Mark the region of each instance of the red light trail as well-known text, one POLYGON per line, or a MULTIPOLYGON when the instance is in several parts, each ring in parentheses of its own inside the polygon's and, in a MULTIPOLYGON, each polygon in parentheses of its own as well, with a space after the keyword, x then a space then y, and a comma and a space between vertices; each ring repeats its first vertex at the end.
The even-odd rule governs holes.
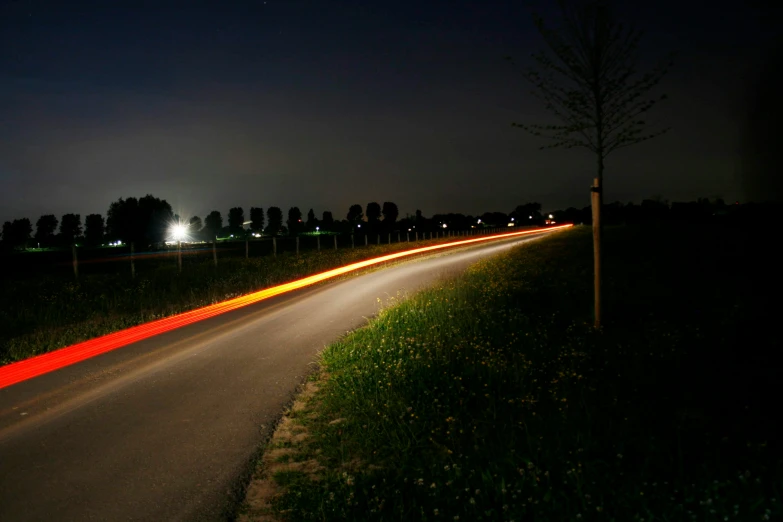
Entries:
POLYGON ((564 225, 555 227, 492 235, 406 250, 357 262, 225 301, 183 313, 139 325, 10 364, 0 368, 0 389, 77 363, 121 347, 212 317, 225 313, 286 293, 357 270, 389 261, 421 253, 470 244, 543 232, 559 230, 574 225, 564 225))

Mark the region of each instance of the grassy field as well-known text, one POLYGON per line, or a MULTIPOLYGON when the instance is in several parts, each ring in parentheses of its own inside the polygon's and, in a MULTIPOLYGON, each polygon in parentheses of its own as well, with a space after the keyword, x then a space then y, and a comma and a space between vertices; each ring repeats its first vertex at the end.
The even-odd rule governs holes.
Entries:
POLYGON ((739 230, 701 227, 610 228, 606 233, 606 328, 600 333, 591 329, 591 235, 585 227, 560 233, 475 266, 463 277, 383 311, 374 321, 323 351, 320 370, 271 441, 249 491, 244 513, 251 519, 266 511, 263 501, 272 497, 272 510, 285 520, 411 520, 486 521, 509 520, 704 521, 781 519, 781 462, 778 395, 780 367, 770 351, 779 336, 772 305, 779 294, 780 279, 762 236, 739 230))
POLYGON ((285 252, 277 256, 221 258, 216 269, 211 256, 183 257, 183 273, 178 273, 176 259, 169 257, 163 260, 137 261, 137 277, 132 280, 128 262, 123 264, 123 273, 118 274, 116 267, 107 273, 85 271, 77 281, 64 270, 64 274, 0 280, 0 366, 65 346, 149 321, 214 303, 349 263, 397 251, 459 239, 448 238, 364 246, 335 250, 326 242, 322 251, 306 251, 297 256, 292 252, 285 252))

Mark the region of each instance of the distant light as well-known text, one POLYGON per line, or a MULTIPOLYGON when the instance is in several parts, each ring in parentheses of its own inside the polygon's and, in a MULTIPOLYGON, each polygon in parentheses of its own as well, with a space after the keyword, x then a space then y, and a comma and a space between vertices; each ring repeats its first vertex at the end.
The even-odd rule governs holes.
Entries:
POLYGON ((232 238, 235 236, 233 234, 229 236, 232 238))
POLYGON ((408 230, 410 233, 411 229, 411 228, 409 228, 408 230))
POLYGON ((548 217, 551 219, 553 218, 553 215, 551 214, 550 213, 548 217))
POLYGON ((447 228, 447 224, 444 223, 442 226, 442 228, 447 228))
POLYGON ((181 223, 179 223, 172 226, 171 231, 171 235, 175 241, 182 241, 185 237, 187 233, 187 226, 181 223))
POLYGON ((316 226, 316 231, 319 231, 320 229, 320 227, 318 226, 316 226))
POLYGON ((514 225, 514 223, 513 222, 509 222, 507 226, 509 227, 513 227, 514 225))
POLYGON ((530 217, 529 215, 529 219, 533 219, 533 218, 532 214, 530 217))
POLYGON ((479 224, 483 221, 481 219, 478 219, 477 224, 479 224))
POLYGON ((513 216, 511 219, 512 223, 515 219, 513 216))
POLYGON ((361 228, 361 224, 357 224, 357 227, 360 228, 361 228))

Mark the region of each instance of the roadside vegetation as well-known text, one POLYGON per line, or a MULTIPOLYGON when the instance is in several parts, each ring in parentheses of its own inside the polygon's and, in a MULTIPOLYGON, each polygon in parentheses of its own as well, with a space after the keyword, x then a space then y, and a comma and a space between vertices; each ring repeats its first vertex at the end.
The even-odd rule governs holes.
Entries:
POLYGON ((762 340, 775 331, 770 305, 781 276, 764 271, 775 263, 758 257, 764 244, 751 234, 720 226, 655 226, 606 229, 605 296, 607 324, 601 333, 591 329, 591 233, 585 226, 555 234, 476 265, 465 275, 385 310, 367 325, 324 350, 320 366, 270 442, 250 487, 240 520, 443 520, 453 521, 542 520, 673 521, 773 520, 781 518, 781 457, 775 392, 780 371, 762 340), (748 286, 764 282, 765 292, 747 292, 748 286))
POLYGON ((183 271, 179 274, 176 258, 150 261, 138 261, 137 277, 132 279, 129 268, 121 273, 82 273, 77 281, 74 277, 46 275, 21 279, 0 279, 0 365, 6 364, 126 328, 259 290, 353 262, 393 252, 459 239, 455 238, 436 239, 346 248, 303 252, 298 256, 291 252, 247 259, 234 257, 221 258, 216 268, 210 256, 193 259, 185 258, 183 271))

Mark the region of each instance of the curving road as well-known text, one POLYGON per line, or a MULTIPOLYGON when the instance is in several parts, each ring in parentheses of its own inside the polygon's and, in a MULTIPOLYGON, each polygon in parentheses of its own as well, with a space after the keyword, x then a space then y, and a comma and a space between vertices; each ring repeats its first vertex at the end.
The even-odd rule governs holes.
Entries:
POLYGON ((230 515, 237 499, 242 497, 242 478, 251 467, 252 458, 309 370, 318 352, 326 345, 365 323, 379 308, 378 300, 409 293, 464 270, 469 264, 535 238, 539 234, 462 249, 404 263, 313 288, 300 290, 154 337, 10 387, 0 390, 0 521, 218 520, 230 515))

